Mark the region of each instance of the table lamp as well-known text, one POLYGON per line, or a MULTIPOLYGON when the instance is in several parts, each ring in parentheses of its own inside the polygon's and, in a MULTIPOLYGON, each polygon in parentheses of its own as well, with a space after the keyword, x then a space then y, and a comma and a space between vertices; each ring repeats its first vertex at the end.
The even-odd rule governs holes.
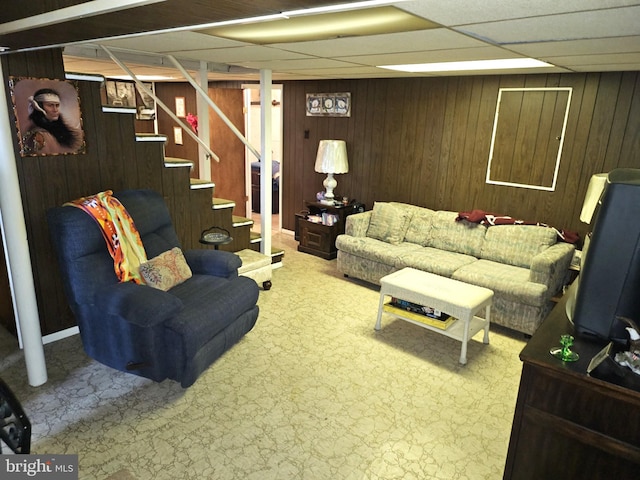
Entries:
POLYGON ((324 203, 333 204, 334 198, 334 190, 337 185, 337 181, 333 177, 334 174, 348 173, 348 163, 346 146, 346 142, 342 140, 320 140, 315 165, 315 171, 319 173, 324 173, 328 174, 323 183, 326 191, 324 195, 324 203))
POLYGON ((580 219, 583 223, 590 224, 605 187, 608 173, 599 173, 592 176, 588 185, 588 186, 580 216, 580 219))

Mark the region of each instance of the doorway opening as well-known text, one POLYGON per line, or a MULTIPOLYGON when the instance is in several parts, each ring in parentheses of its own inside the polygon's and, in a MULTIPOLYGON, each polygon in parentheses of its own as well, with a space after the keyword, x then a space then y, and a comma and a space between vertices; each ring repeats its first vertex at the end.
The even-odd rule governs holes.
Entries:
MULTIPOLYGON (((280 232, 282 223, 280 215, 282 195, 281 187, 282 155, 283 148, 282 102, 282 85, 272 85, 272 136, 271 140, 272 146, 272 165, 270 183, 272 190, 272 205, 270 210, 273 232, 280 232)), ((254 222, 253 230, 260 233, 262 216, 266 212, 261 212, 260 197, 261 182, 260 173, 260 163, 249 149, 245 148, 247 200, 246 211, 251 213, 251 217, 254 222)), ((247 141, 261 153, 261 124, 260 85, 254 84, 242 85, 244 96, 245 128, 247 141)))

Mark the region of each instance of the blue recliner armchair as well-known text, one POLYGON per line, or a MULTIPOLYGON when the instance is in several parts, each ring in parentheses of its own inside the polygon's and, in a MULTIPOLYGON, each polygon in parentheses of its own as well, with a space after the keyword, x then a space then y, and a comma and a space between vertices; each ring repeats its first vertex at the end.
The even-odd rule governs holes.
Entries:
MULTIPOLYGON (((182 252, 193 274, 191 278, 165 291, 146 285, 119 281, 114 271, 114 264, 97 223, 89 214, 71 205, 50 209, 47 215, 52 241, 57 255, 67 299, 78 324, 84 349, 89 356, 106 365, 160 382, 167 378, 180 382, 185 388, 193 384, 203 371, 254 327, 258 314, 258 287, 254 281, 236 274, 241 262, 238 256, 230 252, 211 250, 191 250, 182 252)), ((180 245, 164 200, 158 193, 150 190, 131 190, 114 194, 132 217, 149 259, 180 245)))

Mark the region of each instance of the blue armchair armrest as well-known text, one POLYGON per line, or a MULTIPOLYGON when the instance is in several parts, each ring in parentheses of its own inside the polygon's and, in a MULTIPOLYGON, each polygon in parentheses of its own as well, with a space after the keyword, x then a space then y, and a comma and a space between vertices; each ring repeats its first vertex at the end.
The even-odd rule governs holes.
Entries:
POLYGON ((184 308, 183 302, 175 296, 167 292, 145 285, 141 285, 129 282, 114 284, 100 291, 94 302, 98 309, 108 314, 119 316, 140 327, 151 327, 159 324, 173 317, 184 308))
POLYGON ((238 255, 227 251, 211 250, 206 250, 188 250, 184 252, 185 258, 189 266, 194 274, 206 274, 226 278, 234 278, 238 276, 236 271, 241 267, 242 262, 238 255))

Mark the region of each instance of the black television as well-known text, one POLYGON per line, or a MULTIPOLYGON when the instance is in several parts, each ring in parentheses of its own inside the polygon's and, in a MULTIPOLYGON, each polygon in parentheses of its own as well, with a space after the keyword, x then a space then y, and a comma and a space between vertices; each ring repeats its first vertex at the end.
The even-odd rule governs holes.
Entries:
POLYGON ((581 271, 570 290, 567 305, 567 313, 574 326, 576 335, 594 337, 617 343, 626 344, 630 336, 625 329, 628 325, 621 321, 619 317, 626 317, 640 324, 640 169, 619 168, 609 172, 600 201, 595 213, 595 219, 590 239, 583 249, 581 271))

